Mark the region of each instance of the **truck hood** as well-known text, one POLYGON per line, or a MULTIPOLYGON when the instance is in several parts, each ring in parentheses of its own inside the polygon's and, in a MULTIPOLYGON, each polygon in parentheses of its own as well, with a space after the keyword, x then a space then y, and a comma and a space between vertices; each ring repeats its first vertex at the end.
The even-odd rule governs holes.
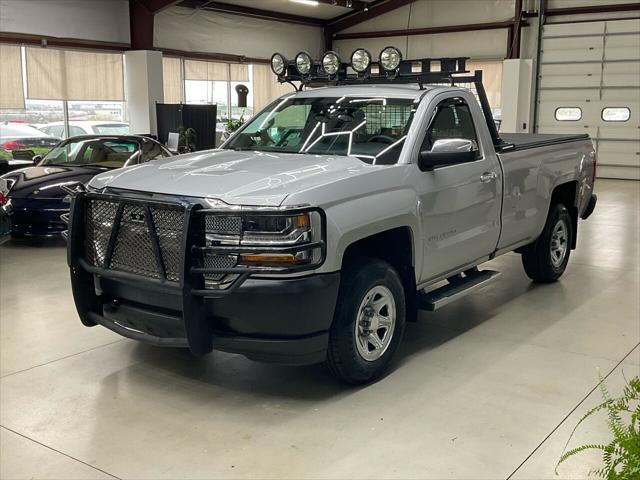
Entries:
POLYGON ((288 195, 359 174, 364 170, 372 167, 354 157, 223 150, 213 150, 173 157, 104 173, 95 177, 89 185, 100 190, 105 187, 180 196, 186 196, 218 199, 230 204, 280 206, 288 195))

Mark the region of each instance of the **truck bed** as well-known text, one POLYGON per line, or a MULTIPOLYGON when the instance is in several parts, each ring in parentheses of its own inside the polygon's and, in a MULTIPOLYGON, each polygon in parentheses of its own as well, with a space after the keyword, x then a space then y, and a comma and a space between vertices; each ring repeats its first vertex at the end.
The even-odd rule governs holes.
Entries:
POLYGON ((505 152, 519 150, 523 150, 552 145, 588 139, 590 137, 586 134, 563 135, 559 134, 538 134, 516 133, 501 133, 500 136, 503 141, 514 146, 513 148, 504 149, 505 152))

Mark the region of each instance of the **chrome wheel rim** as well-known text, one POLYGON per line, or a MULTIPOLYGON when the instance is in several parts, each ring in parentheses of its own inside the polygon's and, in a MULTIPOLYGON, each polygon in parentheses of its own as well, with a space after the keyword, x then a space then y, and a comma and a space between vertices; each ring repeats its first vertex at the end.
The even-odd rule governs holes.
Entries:
POLYGON ((385 286, 378 285, 370 289, 365 295, 359 307, 355 324, 355 332, 356 344, 359 355, 366 361, 374 361, 380 358, 386 351, 390 345, 395 327, 396 317, 396 306, 392 292, 385 286))
POLYGON ((554 267, 560 267, 564 261, 568 250, 568 228, 566 222, 563 220, 559 220, 554 227, 552 232, 550 248, 551 260, 554 267))

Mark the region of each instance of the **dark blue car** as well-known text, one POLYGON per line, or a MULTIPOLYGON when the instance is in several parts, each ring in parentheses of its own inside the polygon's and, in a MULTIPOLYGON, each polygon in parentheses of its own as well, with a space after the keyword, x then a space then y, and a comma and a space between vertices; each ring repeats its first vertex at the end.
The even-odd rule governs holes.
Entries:
POLYGON ((43 158, 34 166, 13 171, 1 176, 7 181, 9 189, 8 198, 11 203, 11 235, 15 237, 48 236, 58 235, 67 228, 59 216, 69 210, 69 205, 65 200, 67 193, 60 187, 80 182, 85 184, 96 175, 107 170, 131 166, 159 158, 170 157, 172 153, 156 141, 148 137, 134 135, 112 136, 87 135, 74 137, 59 143, 43 158))

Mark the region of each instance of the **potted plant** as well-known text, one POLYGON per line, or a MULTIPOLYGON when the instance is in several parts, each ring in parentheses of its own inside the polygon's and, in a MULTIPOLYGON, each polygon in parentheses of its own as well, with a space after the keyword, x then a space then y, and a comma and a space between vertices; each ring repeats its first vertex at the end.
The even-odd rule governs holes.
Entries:
POLYGON ((194 129, 190 127, 181 126, 178 130, 179 136, 178 151, 181 153, 191 152, 196 151, 195 138, 196 140, 196 133, 194 129))

